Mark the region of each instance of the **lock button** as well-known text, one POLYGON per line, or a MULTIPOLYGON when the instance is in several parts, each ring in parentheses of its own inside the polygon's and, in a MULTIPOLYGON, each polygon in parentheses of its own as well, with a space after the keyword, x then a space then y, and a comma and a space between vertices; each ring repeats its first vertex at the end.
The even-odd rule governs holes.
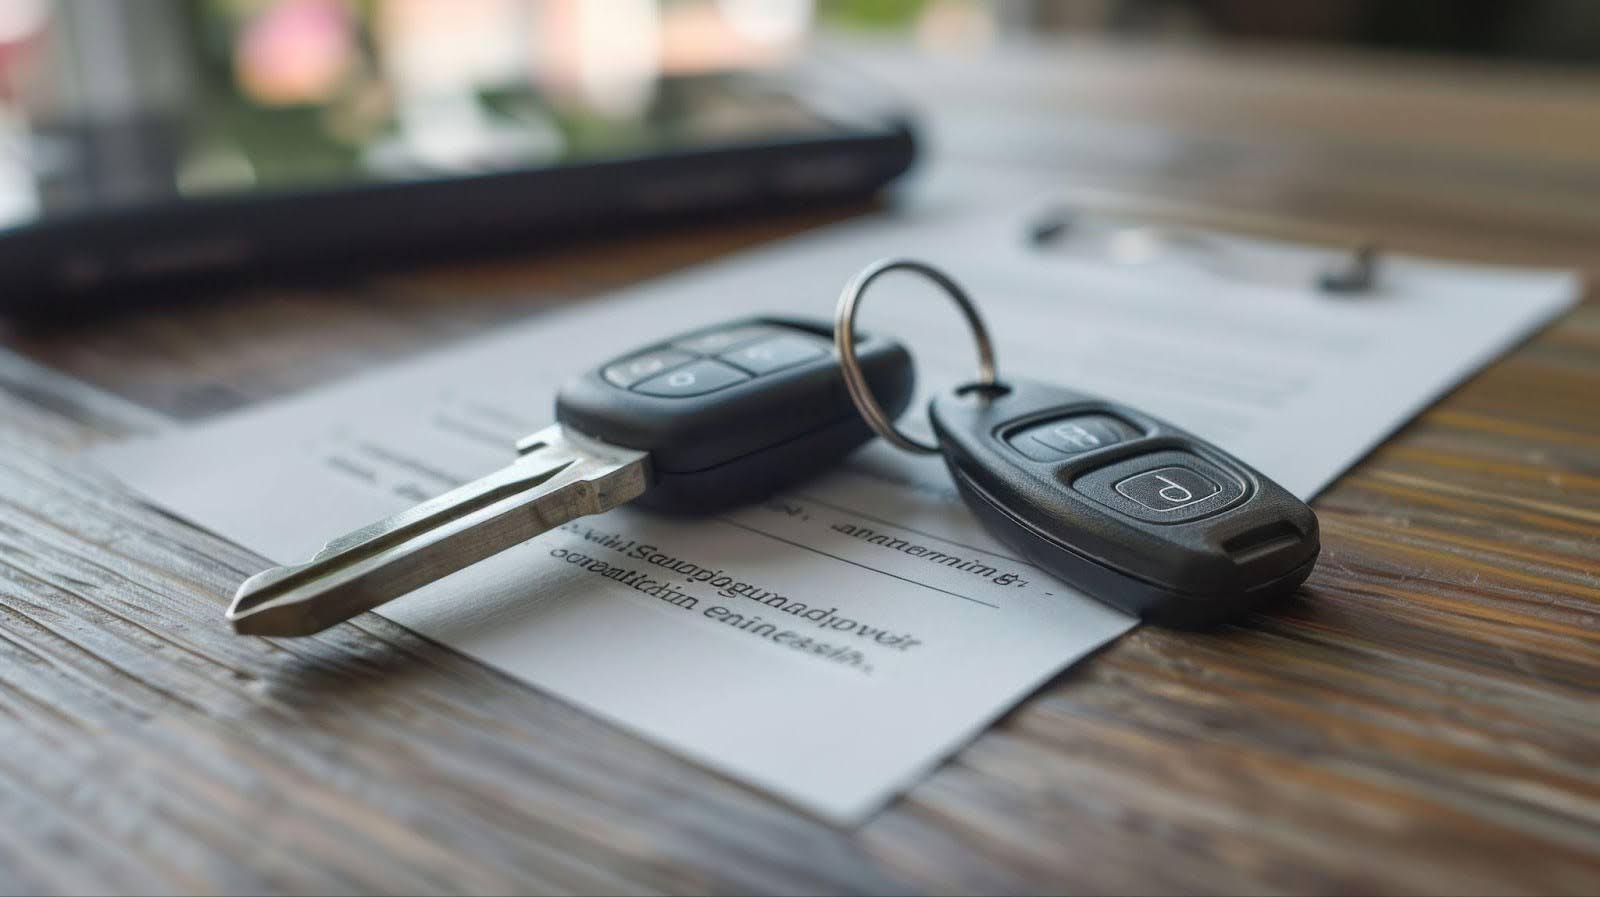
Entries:
POLYGON ((694 360, 694 356, 684 352, 667 349, 662 349, 642 353, 608 365, 602 369, 602 376, 611 384, 625 389, 663 373, 670 371, 694 360))
POLYGON ((632 386, 633 391, 647 395, 666 398, 684 398, 710 393, 749 379, 749 375, 739 369, 711 360, 699 360, 632 386))
POLYGON ((1010 436, 1009 441, 1013 448, 1035 461, 1054 461, 1140 437, 1140 432, 1129 424, 1111 415, 1095 413, 1091 414, 1080 414, 1033 425, 1010 436))

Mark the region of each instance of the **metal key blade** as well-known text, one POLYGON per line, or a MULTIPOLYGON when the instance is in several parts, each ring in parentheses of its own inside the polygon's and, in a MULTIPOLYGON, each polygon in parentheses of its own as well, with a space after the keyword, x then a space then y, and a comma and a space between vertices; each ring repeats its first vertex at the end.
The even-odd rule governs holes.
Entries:
POLYGON ((588 440, 554 425, 518 442, 519 459, 503 469, 402 512, 335 539, 306 563, 269 569, 243 582, 226 615, 237 634, 291 636, 316 633, 536 536, 576 517, 600 513, 637 497, 649 486, 648 454, 588 440))

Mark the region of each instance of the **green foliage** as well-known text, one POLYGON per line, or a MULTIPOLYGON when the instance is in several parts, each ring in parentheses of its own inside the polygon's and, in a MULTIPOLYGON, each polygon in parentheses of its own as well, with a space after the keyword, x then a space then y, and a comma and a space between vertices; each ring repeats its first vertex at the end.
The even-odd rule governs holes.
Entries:
POLYGON ((861 30, 901 30, 911 25, 928 4, 928 0, 819 0, 816 7, 818 19, 826 25, 861 30))

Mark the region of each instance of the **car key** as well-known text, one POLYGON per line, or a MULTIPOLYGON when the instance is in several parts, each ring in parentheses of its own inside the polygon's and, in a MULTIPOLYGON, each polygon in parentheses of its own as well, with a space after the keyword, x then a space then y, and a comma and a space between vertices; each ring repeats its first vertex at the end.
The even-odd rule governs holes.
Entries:
MULTIPOLYGON (((853 407, 829 341, 827 323, 783 318, 752 318, 687 333, 638 350, 588 372, 562 387, 556 402, 556 423, 517 442, 518 459, 499 471, 330 542, 308 562, 266 570, 242 583, 226 615, 239 634, 290 636, 318 632, 578 517, 602 512, 631 500, 669 512, 706 513, 757 499, 829 468, 872 436, 853 407)), ((897 415, 910 399, 915 379, 909 354, 892 340, 864 335, 854 344, 863 372, 885 404, 897 415)))
POLYGON ((962 497, 992 533, 1051 575, 1108 604, 1155 623, 1173 626, 1201 626, 1223 621, 1293 591, 1309 576, 1320 549, 1317 517, 1306 504, 1232 455, 1174 426, 1128 406, 1038 382, 1011 378, 992 385, 971 385, 935 396, 929 410, 941 453, 962 497))

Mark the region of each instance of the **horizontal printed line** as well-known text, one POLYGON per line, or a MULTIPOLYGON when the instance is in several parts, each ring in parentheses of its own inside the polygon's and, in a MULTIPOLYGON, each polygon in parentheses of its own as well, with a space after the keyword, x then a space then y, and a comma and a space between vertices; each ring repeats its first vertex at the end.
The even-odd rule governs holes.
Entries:
POLYGON ((717 517, 716 520, 780 542, 824 556, 828 558, 874 572, 926 589, 998 610, 998 605, 969 596, 937 587, 905 577, 778 536, 772 533, 723 517, 717 517))
POLYGON ((804 493, 794 493, 801 499, 903 531, 917 534, 931 539, 985 554, 1034 569, 1041 569, 1025 560, 1000 552, 987 549, 887 520, 804 493))

